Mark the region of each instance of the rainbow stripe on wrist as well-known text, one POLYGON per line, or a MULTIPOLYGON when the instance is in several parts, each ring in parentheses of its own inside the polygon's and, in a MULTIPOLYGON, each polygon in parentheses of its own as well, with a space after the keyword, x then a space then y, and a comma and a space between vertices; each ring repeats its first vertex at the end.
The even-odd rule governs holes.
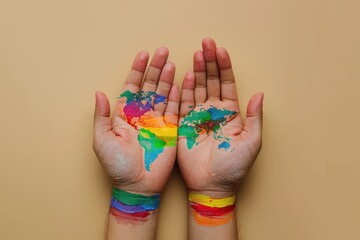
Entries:
POLYGON ((112 191, 112 198, 111 202, 110 213, 120 222, 145 222, 152 211, 156 210, 159 206, 160 200, 160 194, 149 196, 127 192, 119 189, 113 188, 112 191))
POLYGON ((209 226, 213 226, 225 224, 229 222, 233 219, 234 215, 235 203, 235 196, 228 197, 224 198, 213 198, 202 194, 194 193, 189 193, 189 197, 190 205, 192 209, 192 214, 196 222, 201 225, 209 226))

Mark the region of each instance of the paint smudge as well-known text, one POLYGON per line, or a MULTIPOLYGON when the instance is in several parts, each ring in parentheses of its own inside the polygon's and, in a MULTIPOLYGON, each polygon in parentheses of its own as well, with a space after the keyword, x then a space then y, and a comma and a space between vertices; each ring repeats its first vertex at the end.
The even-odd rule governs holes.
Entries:
POLYGON ((186 137, 188 149, 192 149, 194 145, 198 145, 197 139, 201 134, 205 134, 209 135, 211 132, 214 139, 220 141, 218 148, 227 150, 230 146, 230 139, 223 136, 221 128, 234 116, 237 112, 224 109, 219 109, 211 105, 207 110, 202 107, 198 110, 193 110, 188 113, 183 119, 179 128, 179 136, 183 136, 186 137))
POLYGON ((110 211, 109 211, 116 219, 118 223, 123 223, 125 224, 130 223, 134 224, 135 223, 142 222, 146 222, 147 220, 146 218, 151 214, 147 212, 136 213, 130 214, 122 212, 113 207, 110 207, 110 211))
POLYGON ((145 222, 147 221, 147 217, 159 207, 160 198, 159 194, 148 196, 128 192, 114 188, 113 187, 112 194, 113 196, 111 202, 110 213, 116 217, 118 223, 128 223, 145 222))
POLYGON ((176 146, 177 140, 177 127, 176 123, 172 124, 163 117, 156 117, 153 105, 156 104, 166 104, 166 97, 153 92, 138 91, 136 94, 129 91, 125 91, 119 97, 126 97, 126 103, 123 110, 128 123, 132 125, 135 129, 139 130, 138 135, 138 140, 141 146, 144 150, 144 161, 146 170, 150 172, 150 166, 163 151, 166 146, 176 146))
POLYGON ((192 209, 192 214, 194 218, 195 221, 199 224, 205 226, 216 226, 226 224, 231 221, 234 217, 234 213, 233 211, 230 213, 226 215, 217 217, 215 216, 210 216, 212 217, 206 216, 204 216, 198 213, 192 209))
POLYGON ((196 203, 192 203, 191 206, 193 210, 200 214, 204 216, 222 216, 227 214, 233 211, 235 207, 234 205, 231 205, 220 208, 214 207, 210 207, 200 204, 196 203))
POLYGON ((140 205, 143 207, 147 210, 154 210, 158 208, 160 203, 160 194, 157 194, 149 196, 144 195, 140 194, 132 193, 115 188, 113 188, 112 191, 113 198, 122 200, 120 201, 126 205, 140 205))
POLYGON ((222 149, 228 149, 230 147, 230 143, 226 141, 223 142, 218 145, 219 150, 220 149, 224 148, 222 149))
POLYGON ((235 196, 224 198, 212 198, 208 196, 202 194, 198 194, 190 193, 189 196, 190 205, 192 209, 192 214, 196 222, 201 225, 208 226, 213 226, 225 224, 229 222, 233 219, 234 215, 235 203, 235 196))

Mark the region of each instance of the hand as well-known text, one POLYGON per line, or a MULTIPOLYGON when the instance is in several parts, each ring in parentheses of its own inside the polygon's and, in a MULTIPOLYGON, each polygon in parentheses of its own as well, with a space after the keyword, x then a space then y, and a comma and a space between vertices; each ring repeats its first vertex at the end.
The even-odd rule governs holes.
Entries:
POLYGON ((233 195, 241 181, 249 170, 256 158, 261 148, 262 114, 263 93, 257 93, 250 100, 247 107, 246 121, 242 122, 238 101, 235 81, 228 52, 223 48, 217 48, 213 39, 205 38, 202 43, 203 51, 197 51, 194 55, 194 72, 188 72, 185 76, 182 88, 180 112, 178 150, 178 164, 187 187, 191 191, 220 196, 233 195))
POLYGON ((179 92, 177 86, 173 83, 175 71, 174 63, 167 62, 168 52, 166 48, 162 47, 157 49, 143 80, 150 54, 144 51, 139 52, 135 58, 131 70, 120 94, 111 118, 110 115, 110 106, 107 96, 101 92, 96 92, 96 105, 94 123, 94 131, 93 148, 104 169, 113 182, 113 186, 127 191, 152 194, 161 192, 172 170, 176 154, 177 130, 179 99, 179 92))

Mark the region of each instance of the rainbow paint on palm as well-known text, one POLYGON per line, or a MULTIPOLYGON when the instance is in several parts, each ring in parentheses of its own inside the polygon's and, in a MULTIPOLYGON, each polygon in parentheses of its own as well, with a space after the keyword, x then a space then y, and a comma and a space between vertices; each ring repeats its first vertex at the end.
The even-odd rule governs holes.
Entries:
POLYGON ((154 104, 166 104, 166 97, 153 92, 138 91, 136 94, 129 91, 125 91, 119 97, 126 97, 126 103, 123 110, 128 123, 138 130, 138 140, 144 151, 144 161, 146 170, 150 172, 150 166, 163 151, 166 146, 176 146, 177 140, 177 125, 169 122, 162 116, 155 116, 154 104))
POLYGON ((160 200, 160 194, 149 196, 127 192, 119 189, 113 188, 112 193, 112 197, 110 211, 111 214, 116 217, 119 222, 145 222, 152 211, 156 210, 159 206, 160 200))
POLYGON ((230 139, 223 136, 222 131, 222 127, 226 125, 227 121, 237 114, 237 112, 224 109, 219 109, 213 106, 207 109, 201 108, 198 110, 193 110, 188 113, 184 118, 181 123, 179 129, 179 136, 183 136, 186 137, 188 150, 194 147, 193 146, 198 144, 197 139, 200 135, 205 133, 209 135, 212 130, 213 138, 219 141, 218 148, 227 150, 230 146, 230 139))
POLYGON ((189 199, 193 217, 196 222, 201 225, 208 226, 213 226, 225 224, 229 222, 233 219, 234 215, 235 203, 235 196, 228 197, 224 198, 213 198, 202 194, 194 193, 189 193, 189 199))

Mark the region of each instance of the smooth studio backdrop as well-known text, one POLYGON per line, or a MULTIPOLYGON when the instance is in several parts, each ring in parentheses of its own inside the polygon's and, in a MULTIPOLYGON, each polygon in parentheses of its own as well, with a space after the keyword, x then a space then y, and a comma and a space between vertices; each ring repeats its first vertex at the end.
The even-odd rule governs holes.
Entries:
MULTIPOLYGON (((144 49, 152 54, 157 46, 166 45, 170 50, 170 60, 177 65, 176 82, 180 83, 185 72, 192 69, 192 53, 201 47, 201 39, 209 35, 230 52, 237 81, 241 107, 243 112, 250 96, 257 91, 265 92, 263 149, 247 180, 238 195, 238 213, 240 236, 245 240, 317 240, 360 239, 360 164, 359 139, 360 67, 359 0, 277 0, 181 1, 167 0, 137 1, 111 0, 107 1, 81 0, 0 0, 0 239, 12 240, 65 239, 103 239, 105 219, 109 206, 110 184, 92 150, 92 127, 95 90, 105 91, 114 104, 137 51, 144 49)), ((158 240, 186 240, 186 193, 179 172, 175 169, 163 195, 158 225, 158 240)))

